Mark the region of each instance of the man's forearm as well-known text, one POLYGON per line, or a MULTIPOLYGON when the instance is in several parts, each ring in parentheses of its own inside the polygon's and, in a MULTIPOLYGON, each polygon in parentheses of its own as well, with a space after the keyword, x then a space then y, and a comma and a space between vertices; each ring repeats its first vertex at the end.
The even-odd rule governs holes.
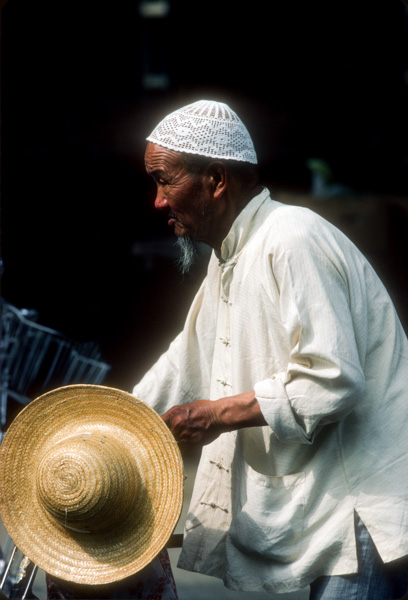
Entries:
POLYGON ((255 393, 253 391, 222 398, 216 401, 200 400, 186 404, 175 406, 168 410, 162 417, 178 441, 186 443, 201 444, 207 444, 214 440, 222 433, 252 426, 261 426, 267 424, 261 412, 258 402, 255 397, 255 393))
POLYGON ((236 395, 225 397, 213 402, 214 416, 220 430, 225 431, 230 431, 246 427, 267 425, 263 416, 258 402, 255 396, 255 392, 252 391, 236 395))

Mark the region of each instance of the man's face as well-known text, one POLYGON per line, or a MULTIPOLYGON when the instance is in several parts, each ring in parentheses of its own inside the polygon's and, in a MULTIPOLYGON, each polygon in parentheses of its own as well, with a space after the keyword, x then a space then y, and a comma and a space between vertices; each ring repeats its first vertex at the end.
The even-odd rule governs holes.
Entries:
POLYGON ((145 154, 145 165, 147 173, 153 177, 157 186, 157 193, 155 201, 155 207, 160 210, 167 210, 169 215, 168 224, 174 227, 175 235, 183 237, 187 236, 198 241, 209 242, 212 209, 210 188, 205 181, 205 177, 191 174, 180 159, 180 153, 165 148, 149 142, 145 154))

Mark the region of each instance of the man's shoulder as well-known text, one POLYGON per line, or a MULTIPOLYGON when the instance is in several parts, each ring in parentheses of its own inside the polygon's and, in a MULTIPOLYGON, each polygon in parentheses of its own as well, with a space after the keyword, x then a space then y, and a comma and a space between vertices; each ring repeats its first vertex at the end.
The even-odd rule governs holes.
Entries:
POLYGON ((265 207, 265 212, 261 221, 260 230, 260 237, 274 244, 285 243, 289 241, 295 242, 297 240, 302 243, 307 240, 311 240, 321 235, 325 232, 333 234, 335 230, 334 226, 318 214, 309 208, 302 206, 286 204, 270 199, 265 207))

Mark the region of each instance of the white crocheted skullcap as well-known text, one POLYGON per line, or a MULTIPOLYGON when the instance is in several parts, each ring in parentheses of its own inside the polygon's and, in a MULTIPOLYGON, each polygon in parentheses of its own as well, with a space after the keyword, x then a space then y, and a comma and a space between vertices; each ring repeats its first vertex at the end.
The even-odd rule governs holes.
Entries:
POLYGON ((147 138, 148 141, 172 150, 215 158, 235 160, 257 164, 257 157, 251 137, 246 127, 236 113, 226 104, 220 102, 208 100, 200 100, 172 112, 161 121, 147 138))

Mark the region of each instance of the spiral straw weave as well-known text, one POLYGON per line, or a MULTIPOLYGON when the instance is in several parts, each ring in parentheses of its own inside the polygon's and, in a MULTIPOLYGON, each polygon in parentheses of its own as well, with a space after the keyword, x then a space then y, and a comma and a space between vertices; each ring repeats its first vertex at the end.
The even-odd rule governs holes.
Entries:
POLYGON ((73 385, 54 390, 38 398, 21 411, 11 425, 0 447, 0 514, 5 526, 16 545, 38 566, 54 576, 77 583, 88 584, 108 583, 125 578, 145 567, 165 546, 180 516, 183 493, 183 467, 178 447, 172 435, 158 414, 148 405, 125 392, 107 387, 91 385, 73 385))

